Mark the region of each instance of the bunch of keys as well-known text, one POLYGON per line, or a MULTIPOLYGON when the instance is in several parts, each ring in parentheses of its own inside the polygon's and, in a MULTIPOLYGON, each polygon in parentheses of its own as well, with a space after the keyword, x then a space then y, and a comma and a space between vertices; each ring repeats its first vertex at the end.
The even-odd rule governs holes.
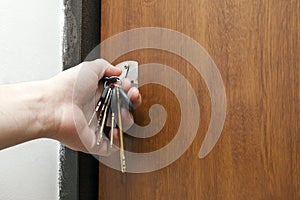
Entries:
MULTIPOLYGON (((95 131, 97 138, 97 145, 101 145, 103 141, 105 125, 110 121, 108 119, 111 115, 110 124, 110 131, 109 135, 110 143, 110 147, 114 146, 113 145, 113 133, 114 127, 118 127, 119 131, 120 147, 120 160, 121 172, 124 173, 126 172, 126 165, 124 149, 123 134, 122 117, 121 112, 121 108, 125 108, 131 113, 133 113, 134 109, 133 105, 129 98, 121 86, 121 81, 120 77, 113 76, 109 77, 105 76, 101 80, 104 84, 104 88, 102 93, 98 101, 94 111, 88 123, 89 127, 96 116, 97 118, 97 125, 95 131)), ((129 65, 125 65, 126 73, 123 78, 127 77, 129 69, 129 65)))

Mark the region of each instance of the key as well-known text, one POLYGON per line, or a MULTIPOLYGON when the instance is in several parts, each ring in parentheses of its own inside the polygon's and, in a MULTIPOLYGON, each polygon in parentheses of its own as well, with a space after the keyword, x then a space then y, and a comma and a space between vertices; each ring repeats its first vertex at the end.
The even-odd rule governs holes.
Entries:
POLYGON ((110 87, 106 86, 103 91, 99 99, 96 107, 93 113, 91 118, 90 119, 88 123, 88 126, 90 126, 92 121, 96 115, 96 114, 99 110, 104 101, 106 96, 109 89, 109 88, 110 87))
POLYGON ((122 124, 121 111, 120 102, 120 90, 118 86, 115 87, 116 92, 117 102, 117 108, 118 116, 117 114, 118 122, 119 131, 120 147, 120 156, 121 172, 124 173, 126 172, 126 164, 124 150, 123 135, 122 124))
POLYGON ((111 124, 110 137, 110 147, 114 146, 113 145, 113 135, 114 127, 115 113, 112 113, 111 116, 112 116, 111 120, 111 124))
POLYGON ((96 114, 99 110, 104 101, 106 96, 109 89, 109 85, 116 82, 120 81, 119 77, 114 76, 108 77, 110 76, 104 76, 99 82, 98 84, 100 84, 100 82, 103 82, 104 84, 104 89, 97 103, 97 105, 94 112, 93 113, 91 118, 88 123, 88 126, 90 126, 92 121, 96 115, 96 114))
POLYGON ((97 145, 100 145, 102 141, 103 133, 104 126, 107 118, 107 114, 109 106, 110 106, 110 102, 111 94, 112 90, 110 86, 106 86, 109 88, 106 95, 103 105, 102 104, 101 108, 98 121, 97 124, 96 133, 98 136, 97 141, 97 145))
MULTIPOLYGON (((117 98, 116 89, 114 89, 116 88, 112 89, 111 102, 111 125, 110 142, 110 143, 111 148, 113 144, 113 132, 115 121, 115 120, 117 117, 117 98)), ((114 86, 117 87, 119 86, 114 86)))
MULTIPOLYGON (((111 148, 113 144, 113 130, 116 123, 119 130, 120 148, 120 164, 121 172, 124 173, 126 172, 126 166, 124 144, 123 133, 122 118, 121 111, 121 107, 125 107, 129 112, 133 113, 134 108, 132 103, 125 92, 121 87, 121 86, 116 83, 120 81, 119 77, 105 77, 100 80, 104 82, 104 89, 98 101, 97 105, 93 114, 88 124, 90 125, 92 121, 95 117, 98 112, 99 112, 95 133, 97 136, 97 145, 101 145, 104 132, 104 128, 108 117, 110 109, 111 111, 111 115, 110 144, 111 148)), ((129 66, 127 67, 127 74, 129 70, 129 66)))

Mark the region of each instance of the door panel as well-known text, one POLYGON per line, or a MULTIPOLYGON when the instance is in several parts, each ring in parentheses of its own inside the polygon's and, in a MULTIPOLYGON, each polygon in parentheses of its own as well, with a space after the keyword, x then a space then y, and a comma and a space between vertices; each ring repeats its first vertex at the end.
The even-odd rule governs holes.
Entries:
MULTIPOLYGON (((209 126, 212 105, 207 86, 199 74, 189 62, 172 53, 156 49, 142 49, 127 53, 112 62, 115 64, 125 60, 137 60, 140 64, 151 63, 159 63, 170 66, 188 79, 196 94, 201 112, 197 135, 191 145, 181 157, 169 166, 154 172, 139 174, 128 173, 124 175, 120 172, 101 164, 99 179, 99 199, 300 199, 300 116, 300 88, 299 84, 300 74, 299 60, 300 50, 299 34, 300 20, 300 1, 285 1, 257 0, 251 1, 229 0, 220 1, 190 0, 130 0, 101 0, 101 41, 125 30, 143 27, 160 27, 172 29, 188 35, 204 47, 218 67, 226 89, 227 110, 225 122, 221 137, 211 152, 201 160, 197 156, 209 126)), ((161 104, 167 112, 166 124, 159 133, 150 138, 142 139, 126 136, 125 141, 125 149, 135 152, 149 152, 162 148, 175 137, 180 122, 179 103, 175 96, 169 89, 156 84, 149 84, 139 88, 143 98, 143 104, 135 111, 135 119, 138 124, 145 126, 150 122, 148 114, 150 106, 154 104, 161 104)), ((101 50, 104 59, 117 46, 101 50)), ((148 69, 139 74, 139 79, 145 78, 152 72, 148 69)), ((172 77, 165 73, 165 79, 172 81, 172 77)))

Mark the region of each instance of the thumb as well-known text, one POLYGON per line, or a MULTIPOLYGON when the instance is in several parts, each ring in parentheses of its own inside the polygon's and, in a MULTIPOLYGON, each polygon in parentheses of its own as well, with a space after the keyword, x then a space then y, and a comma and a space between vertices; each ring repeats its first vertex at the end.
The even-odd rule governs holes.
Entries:
POLYGON ((98 76, 98 79, 101 79, 104 75, 109 76, 119 76, 121 73, 122 72, 121 69, 117 68, 112 65, 107 61, 103 59, 96 59, 96 60, 88 62, 89 64, 90 69, 94 71, 98 76))

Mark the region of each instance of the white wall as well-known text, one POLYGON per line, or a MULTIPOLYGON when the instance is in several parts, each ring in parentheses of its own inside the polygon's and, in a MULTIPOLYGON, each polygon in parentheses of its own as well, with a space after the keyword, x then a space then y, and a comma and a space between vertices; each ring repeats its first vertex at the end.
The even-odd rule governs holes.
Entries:
MULTIPOLYGON (((61 71, 62 67, 61 56, 62 41, 63 4, 62 0, 16 0, 12 1, 8 0, 0 0, 0 83, 9 83, 45 79, 50 77, 61 71)), ((58 174, 59 146, 58 142, 42 139, 23 144, 7 149, 0 151, 0 200, 34 200, 39 199, 48 200, 53 200, 58 199, 58 174)))

